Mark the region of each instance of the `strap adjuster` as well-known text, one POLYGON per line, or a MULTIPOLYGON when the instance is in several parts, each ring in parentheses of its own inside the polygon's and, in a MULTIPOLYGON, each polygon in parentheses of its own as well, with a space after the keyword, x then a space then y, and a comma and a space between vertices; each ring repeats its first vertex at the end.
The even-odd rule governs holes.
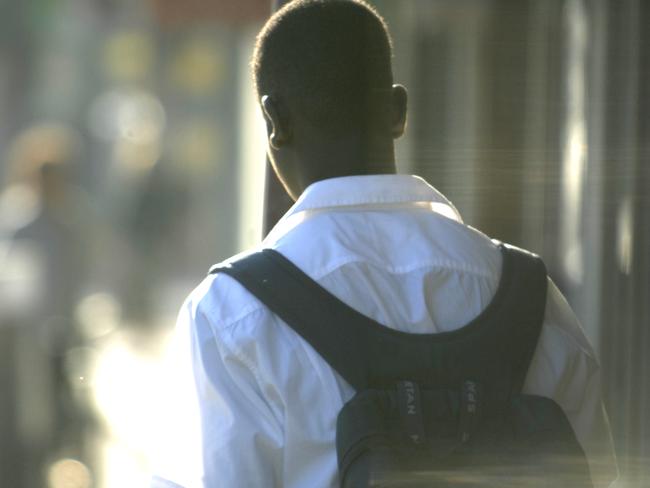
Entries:
POLYGON ((480 385, 476 382, 472 380, 465 380, 462 384, 460 392, 459 432, 460 443, 465 443, 469 441, 478 427, 481 407, 481 396, 480 385))
POLYGON ((400 414, 405 432, 410 440, 415 444, 422 444, 426 438, 423 422, 422 409, 419 386, 415 382, 407 380, 397 382, 397 397, 400 414))

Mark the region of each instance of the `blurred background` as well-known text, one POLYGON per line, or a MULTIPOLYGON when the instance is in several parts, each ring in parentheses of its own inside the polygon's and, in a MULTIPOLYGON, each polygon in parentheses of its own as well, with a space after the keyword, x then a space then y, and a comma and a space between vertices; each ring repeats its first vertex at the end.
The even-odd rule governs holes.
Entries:
MULTIPOLYGON (((287 202, 266 173, 264 132, 252 90, 248 66, 255 34, 272 9, 271 0, 0 0, 0 487, 107 488, 146 486, 157 434, 166 427, 156 413, 174 368, 169 351, 170 335, 180 303, 214 263, 257 243, 287 202)), ((373 2, 387 19, 395 41, 395 79, 410 88, 410 109, 407 134, 397 147, 400 171, 422 175, 455 203, 467 223, 494 237, 539 252, 581 320, 602 361, 604 394, 622 474, 618 487, 650 487, 650 199, 650 1, 633 0, 378 0, 373 2)))

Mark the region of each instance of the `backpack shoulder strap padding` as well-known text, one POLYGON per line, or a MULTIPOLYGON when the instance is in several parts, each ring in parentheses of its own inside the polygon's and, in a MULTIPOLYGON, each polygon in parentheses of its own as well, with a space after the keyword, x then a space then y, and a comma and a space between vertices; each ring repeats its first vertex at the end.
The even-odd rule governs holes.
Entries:
POLYGON ((478 317, 467 325, 455 331, 433 334, 409 334, 386 327, 356 311, 317 283, 276 250, 265 249, 228 264, 213 267, 209 273, 226 273, 238 281, 301 336, 349 383, 356 389, 391 386, 399 379, 410 379, 433 387, 455 387, 468 377, 491 383, 498 381, 508 389, 508 394, 520 391, 539 336, 544 314, 546 291, 546 272, 542 261, 536 256, 511 246, 499 244, 503 257, 502 277, 494 299, 478 317))

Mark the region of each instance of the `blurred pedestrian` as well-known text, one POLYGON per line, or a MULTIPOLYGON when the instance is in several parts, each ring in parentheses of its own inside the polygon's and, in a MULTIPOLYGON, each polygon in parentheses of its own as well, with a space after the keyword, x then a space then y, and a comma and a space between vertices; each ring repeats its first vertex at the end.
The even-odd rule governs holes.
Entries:
POLYGON ((11 367, 14 372, 6 381, 12 383, 14 395, 3 395, 3 403, 14 413, 13 436, 3 436, 3 448, 20 454, 21 462, 13 467, 15 482, 12 486, 42 486, 45 463, 55 450, 67 450, 79 455, 82 424, 65 370, 65 355, 67 350, 79 342, 74 319, 74 310, 86 278, 86 251, 83 241, 84 233, 72 175, 75 138, 72 130, 56 125, 38 125, 27 130, 17 138, 11 160, 10 188, 4 193, 32 194, 32 208, 29 212, 15 208, 13 198, 4 198, 1 212, 10 223, 4 222, 6 249, 0 272, 4 306, 0 317, 11 353, 11 367))

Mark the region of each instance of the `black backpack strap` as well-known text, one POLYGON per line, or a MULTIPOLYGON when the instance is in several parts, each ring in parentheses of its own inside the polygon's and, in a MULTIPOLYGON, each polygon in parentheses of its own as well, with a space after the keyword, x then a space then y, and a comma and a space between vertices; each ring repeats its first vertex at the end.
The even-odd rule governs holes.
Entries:
POLYGON ((352 386, 359 389, 365 386, 366 380, 362 375, 364 369, 357 367, 353 352, 358 345, 353 346, 341 340, 340 327, 333 327, 333 323, 350 327, 351 322, 369 320, 323 288, 281 254, 271 249, 266 249, 252 253, 241 259, 228 264, 211 268, 210 273, 224 273, 235 279, 315 348, 324 359, 352 386))
POLYGON ((511 392, 517 394, 521 392, 541 333, 545 315, 548 279, 545 265, 540 257, 519 248, 505 244, 499 243, 505 260, 510 260, 512 287, 522 287, 511 293, 511 301, 516 299, 519 303, 511 306, 520 310, 520 316, 524 315, 525 325, 515 323, 511 331, 512 337, 512 347, 519 349, 516 368, 511 383, 511 392))
POLYGON ((477 377, 488 385, 499 381, 499 389, 519 393, 537 342, 542 323, 546 292, 546 271, 541 259, 524 251, 500 244, 503 257, 503 270, 498 290, 492 302, 478 318, 458 330, 433 334, 410 334, 385 327, 355 310, 327 291, 277 251, 265 249, 228 264, 213 267, 209 273, 226 273, 237 280, 316 349, 323 358, 355 389, 394 386, 395 381, 409 379, 424 385, 455 388, 465 379, 477 377))

